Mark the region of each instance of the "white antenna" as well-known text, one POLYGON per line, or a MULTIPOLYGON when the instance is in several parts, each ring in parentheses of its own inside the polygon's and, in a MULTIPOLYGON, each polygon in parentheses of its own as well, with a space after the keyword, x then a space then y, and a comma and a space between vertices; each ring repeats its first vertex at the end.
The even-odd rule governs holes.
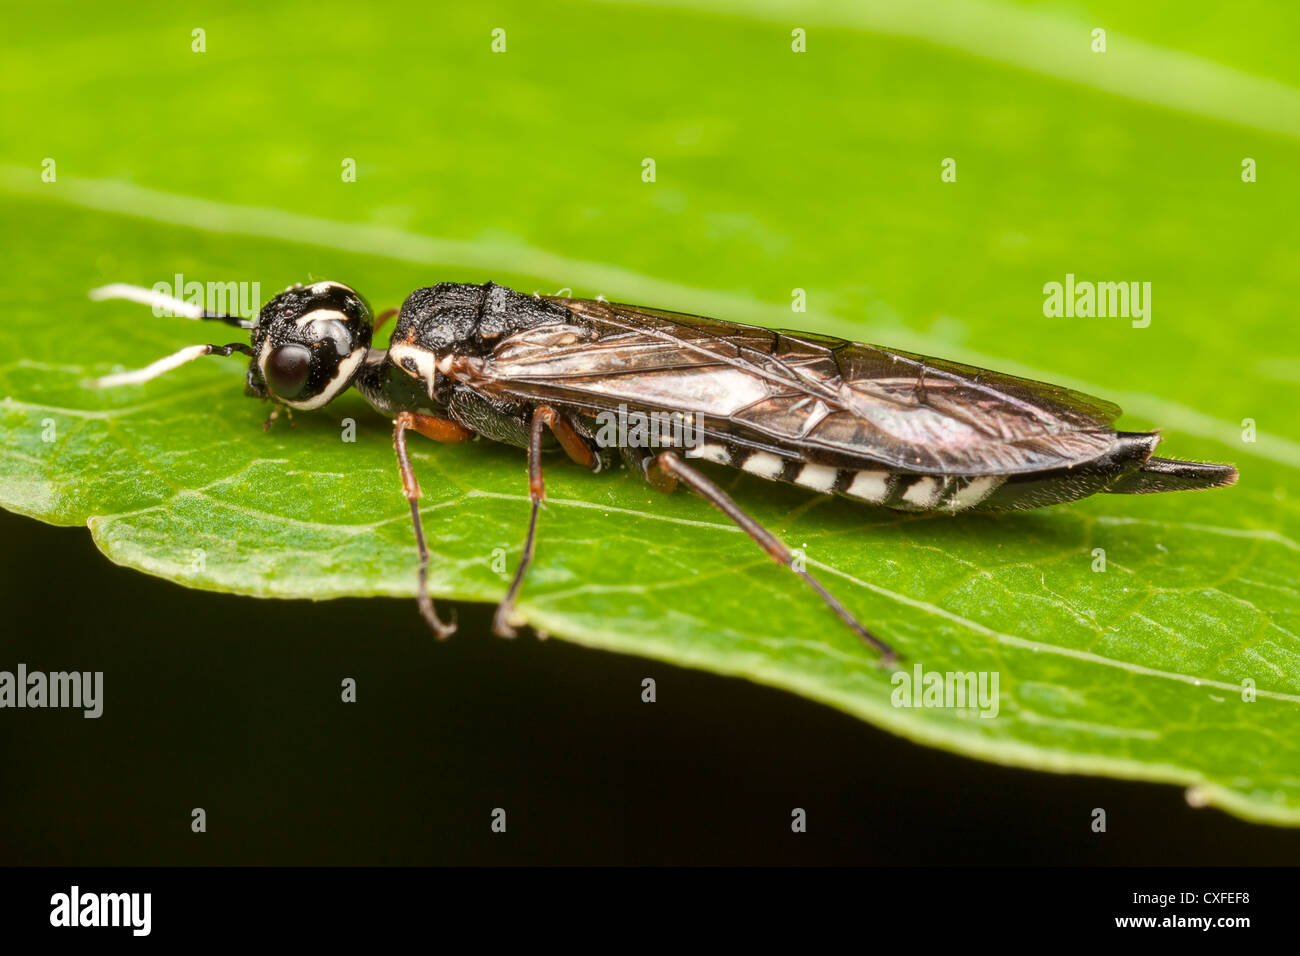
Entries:
POLYGON ((154 289, 122 283, 114 283, 89 290, 88 297, 95 301, 114 299, 126 300, 166 310, 178 316, 196 320, 205 318, 203 307, 154 289))
POLYGON ((126 385, 141 384, 205 355, 220 351, 227 355, 229 347, 219 347, 211 345, 193 345, 182 349, 171 355, 158 360, 143 368, 113 374, 92 380, 86 383, 90 388, 105 388, 126 385))
POLYGON ((252 350, 242 342, 234 342, 233 345, 191 345, 165 358, 129 372, 119 372, 99 378, 94 378, 86 383, 87 388, 98 389, 109 389, 119 385, 138 385, 163 375, 184 364, 207 355, 234 355, 236 351, 241 355, 252 355, 252 350))

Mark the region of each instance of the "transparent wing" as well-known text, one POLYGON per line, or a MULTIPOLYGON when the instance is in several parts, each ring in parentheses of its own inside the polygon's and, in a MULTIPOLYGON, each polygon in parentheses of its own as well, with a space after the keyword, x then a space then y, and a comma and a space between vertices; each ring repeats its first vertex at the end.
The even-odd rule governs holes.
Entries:
POLYGON ((474 386, 501 397, 556 404, 589 414, 624 404, 631 410, 692 412, 703 418, 705 435, 834 464, 876 464, 893 469, 936 474, 1009 474, 1064 466, 1098 457, 1113 445, 1118 406, 1068 389, 919 355, 800 332, 778 331, 604 301, 552 298, 573 313, 574 322, 540 327, 503 339, 476 371, 474 386))

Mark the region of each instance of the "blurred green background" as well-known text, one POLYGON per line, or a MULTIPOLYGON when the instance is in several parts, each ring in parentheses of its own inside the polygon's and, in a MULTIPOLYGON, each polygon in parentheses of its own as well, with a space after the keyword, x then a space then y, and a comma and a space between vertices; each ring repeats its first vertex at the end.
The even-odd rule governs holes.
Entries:
MULTIPOLYGON (((437 279, 496 280, 777 324, 798 324, 1085 387, 1125 405, 1129 427, 1164 427, 1172 454, 1238 461, 1248 476, 1233 504, 1142 504, 1210 522, 1222 506, 1293 541, 1295 510, 1284 498, 1300 458, 1294 399, 1300 364, 1291 315, 1300 299, 1298 9, 1289 4, 1027 3, 737 5, 608 3, 431 5, 266 3, 6 6, 0 50, 0 180, 8 270, 0 306, 47 314, 46 364, 65 347, 70 366, 136 352, 159 332, 105 345, 82 320, 84 288, 99 281, 250 277, 268 289, 315 274, 356 283, 380 308, 437 279), (1155 288, 1152 327, 1134 331, 1125 320, 1045 320, 1041 287, 1071 271, 1081 278, 1150 280, 1155 288), (1243 448, 1239 422, 1256 418, 1261 441, 1243 448), (790 315, 791 289, 808 290, 808 314, 790 315), (45 157, 57 160, 58 186, 38 178, 45 157), (1089 51, 1093 28, 1107 29, 1107 53, 1089 51), (1257 160, 1258 182, 1241 182, 1242 157, 1257 160), (944 157, 957 159, 957 182, 939 182, 944 157), (791 52, 794 27, 807 29, 807 53, 791 52), (356 183, 341 180, 343 159, 356 159, 356 183), (642 181, 644 158, 655 159, 655 183, 642 181)), ((463 807, 424 761, 452 735, 421 736, 452 714, 467 746, 456 773, 481 780, 526 754, 535 774, 502 777, 500 789, 557 805, 597 787, 562 833, 583 834, 567 857, 558 838, 514 859, 915 859, 852 814, 899 788, 894 811, 927 826, 940 811, 918 793, 983 780, 998 827, 929 850, 929 859, 1040 859, 1045 840, 1076 860, 1139 859, 1148 851, 1245 863, 1295 846, 1242 824, 1184 810, 1180 794, 1094 780, 1042 778, 920 751, 810 704, 719 679, 589 652, 486 641, 482 613, 468 608, 455 651, 426 644, 405 602, 268 605, 132 581, 68 537, 6 516, 9 603, 41 594, 7 632, 5 658, 80 661, 104 642, 148 694, 150 654, 164 655, 182 683, 201 670, 222 675, 206 695, 193 685, 100 745, 57 717, 2 723, 10 775, 5 818, 39 821, 7 836, 15 860, 435 861, 498 852, 477 846, 455 852, 428 834, 392 849, 419 806, 463 807), (160 805, 118 841, 107 821, 141 810, 174 768, 186 778, 174 797, 224 786, 244 837, 214 856, 167 836, 160 805), (406 702, 363 729, 324 713, 337 673, 355 671, 357 648, 377 647, 376 674, 458 674, 438 690, 437 717, 415 707, 416 687, 386 692, 406 702), (674 676, 687 700, 670 734, 647 732, 641 714, 605 717, 619 732, 602 743, 579 735, 584 695, 653 667, 674 676), (724 758, 708 742, 758 719, 769 744, 746 743, 728 766, 772 791, 771 803, 729 842, 681 824, 727 796, 699 770, 724 758), (552 714, 553 739, 519 739, 508 722, 482 727, 496 697, 557 680, 567 671, 570 720, 552 714), (756 822, 781 813, 810 767, 845 839, 792 848, 756 822), (1026 817, 1085 815, 1101 794, 1132 809, 1120 848, 1050 835, 1026 817), (203 714, 222 729, 187 762, 149 744, 156 725, 204 726, 203 714), (384 765, 339 771, 371 738, 409 732, 384 765), (286 712, 342 750, 307 747, 278 729, 286 712), (365 826, 397 791, 412 802, 383 833, 365 826), (274 660, 252 703, 230 712, 264 653, 274 660), (254 636, 238 669, 214 631, 254 636), (651 791, 682 810, 662 833, 653 822, 651 791), (287 836, 275 824, 299 806, 316 824, 287 836), (132 762, 132 774, 95 762, 96 746, 132 762), (882 783, 869 758, 915 769, 882 783), (58 814, 88 813, 86 832, 60 830, 58 814), (77 812, 66 796, 80 789, 104 794, 77 812), (172 631, 177 616, 199 618, 181 643, 172 631), (96 600, 60 602, 70 585, 96 600), (310 660, 323 676, 315 683, 296 670, 310 660), (654 770, 626 765, 639 747, 654 770), (610 785, 610 760, 628 783, 610 785), (320 833, 347 833, 337 848, 320 833)), ((522 697, 520 724, 535 725, 560 696, 522 697)), ((36 378, 38 371, 11 367, 11 382, 36 378)))

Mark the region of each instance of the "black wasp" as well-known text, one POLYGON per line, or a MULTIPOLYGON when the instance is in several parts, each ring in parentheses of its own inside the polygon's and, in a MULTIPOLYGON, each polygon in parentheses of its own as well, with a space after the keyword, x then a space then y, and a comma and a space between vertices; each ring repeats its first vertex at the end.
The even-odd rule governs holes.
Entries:
POLYGON ((542 453, 553 446, 595 473, 614 464, 612 449, 598 438, 607 415, 648 416, 660 426, 652 443, 624 442, 617 451, 655 487, 668 492, 683 482, 724 513, 777 562, 793 569, 849 627, 891 663, 895 654, 796 562, 790 549, 743 511, 720 487, 686 460, 694 459, 911 513, 1025 509, 1071 501, 1100 492, 1135 494, 1228 486, 1238 478, 1233 466, 1152 458, 1159 434, 1115 431, 1118 406, 1069 389, 901 351, 800 332, 779 331, 607 301, 522 294, 497 284, 442 283, 413 292, 403 304, 388 349, 372 349, 373 314, 363 297, 336 281, 292 286, 266 303, 255 322, 214 313, 140 287, 116 285, 94 291, 93 298, 127 298, 251 330, 251 343, 192 346, 139 370, 98 379, 99 386, 141 383, 203 355, 248 354, 247 393, 292 409, 315 410, 354 386, 376 410, 394 419, 394 447, 418 549, 418 601, 422 614, 440 638, 455 630, 437 616, 427 590, 427 553, 418 506, 420 491, 407 449, 408 430, 445 443, 481 437, 527 449, 531 513, 522 559, 493 622, 497 634, 512 636, 511 611, 534 553, 538 507, 544 496, 542 453))

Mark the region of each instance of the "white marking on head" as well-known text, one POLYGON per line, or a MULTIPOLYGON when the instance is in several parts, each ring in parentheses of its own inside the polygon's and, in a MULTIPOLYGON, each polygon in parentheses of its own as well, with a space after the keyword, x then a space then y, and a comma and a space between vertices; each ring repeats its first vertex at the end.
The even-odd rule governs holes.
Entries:
POLYGON ((355 294, 355 290, 341 283, 333 281, 324 280, 315 283, 310 287, 310 291, 316 294, 323 294, 331 289, 337 288, 355 294))
POLYGON ((785 461, 776 455, 766 452, 756 452, 748 457, 741 466, 743 470, 762 478, 773 479, 779 477, 784 468, 785 461))
POLYGON ((835 467, 817 464, 805 464, 794 479, 795 483, 822 493, 830 493, 834 486, 838 471, 835 467))
POLYGON ((889 472, 865 470, 857 472, 845 493, 851 496, 875 503, 882 503, 888 497, 888 484, 889 472))
POLYGON ((367 348, 358 348, 341 361, 335 375, 318 395, 304 401, 296 401, 280 398, 276 399, 293 408, 301 410, 312 410, 324 405, 346 389, 357 368, 365 357, 367 348))
POLYGON ((266 363, 272 350, 272 346, 269 336, 263 342, 260 352, 256 358, 256 363, 262 378, 264 382, 269 382, 266 375, 266 363))
POLYGON ((310 311, 299 317, 295 320, 295 324, 299 329, 318 321, 338 321, 346 323, 350 321, 346 314, 338 310, 321 308, 310 311))
POLYGON ((105 376, 87 383, 92 388, 114 387, 124 385, 141 384, 211 352, 210 345, 195 345, 184 348, 170 356, 158 360, 143 368, 105 376))

